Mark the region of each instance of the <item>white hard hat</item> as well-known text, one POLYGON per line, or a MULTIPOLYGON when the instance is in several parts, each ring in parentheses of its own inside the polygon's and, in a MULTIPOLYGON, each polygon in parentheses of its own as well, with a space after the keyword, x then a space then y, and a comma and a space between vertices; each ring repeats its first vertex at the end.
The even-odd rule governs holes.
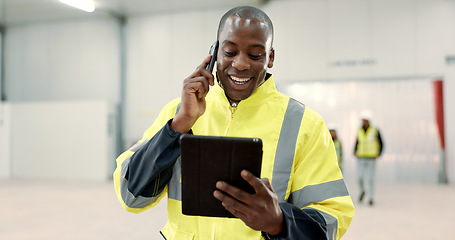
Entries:
POLYGON ((371 110, 367 109, 363 110, 360 113, 360 118, 363 119, 371 121, 372 115, 372 114, 371 110))
POLYGON ((336 130, 337 127, 335 123, 328 123, 327 126, 329 130, 336 130))

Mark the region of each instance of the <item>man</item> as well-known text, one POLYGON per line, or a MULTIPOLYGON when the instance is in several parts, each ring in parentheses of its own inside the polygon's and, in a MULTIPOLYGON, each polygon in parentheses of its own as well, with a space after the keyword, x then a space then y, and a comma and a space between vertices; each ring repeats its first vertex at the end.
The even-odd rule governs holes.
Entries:
POLYGON ((357 133, 357 137, 354 152, 358 159, 358 178, 360 189, 360 193, 359 202, 362 202, 365 196, 365 192, 366 192, 364 184, 366 180, 369 187, 369 205, 374 205, 375 181, 375 162, 377 158, 381 155, 383 147, 383 142, 379 130, 375 127, 370 124, 371 114, 370 110, 363 110, 360 115, 362 120, 363 125, 359 129, 357 133))
POLYGON ((320 116, 311 109, 276 91, 273 76, 266 71, 274 66, 275 52, 273 48, 273 24, 265 13, 255 7, 238 7, 230 10, 221 18, 218 30, 219 45, 216 78, 205 68, 211 59, 209 55, 189 77, 184 80, 181 98, 170 102, 162 111, 151 127, 145 132, 142 140, 118 158, 114 179, 117 195, 126 210, 137 213, 155 206, 164 195, 168 193, 168 222, 160 233, 167 239, 258 239, 262 237, 267 239, 338 239, 346 232, 354 213, 354 208, 336 161, 336 155, 328 130, 320 116), (181 209, 180 144, 179 138, 184 132, 189 134, 262 138, 263 144, 263 159, 261 176, 255 176, 244 169, 240 174, 255 190, 255 194, 250 194, 221 181, 217 182, 213 196, 237 218, 224 218, 189 216, 183 215, 181 209))
POLYGON ((341 142, 338 138, 335 124, 329 124, 328 126, 330 134, 331 134, 332 140, 334 144, 337 156, 338 164, 338 165, 341 171, 342 169, 342 164, 343 160, 342 155, 342 146, 341 142))

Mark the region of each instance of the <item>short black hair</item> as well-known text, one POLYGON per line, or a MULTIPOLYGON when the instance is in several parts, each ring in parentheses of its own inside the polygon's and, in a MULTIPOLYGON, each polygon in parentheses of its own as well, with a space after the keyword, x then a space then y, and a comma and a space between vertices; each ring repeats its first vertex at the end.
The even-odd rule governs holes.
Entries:
POLYGON ((231 9, 222 16, 219 23, 217 35, 217 39, 218 39, 227 19, 232 16, 237 16, 244 19, 257 19, 263 22, 267 25, 270 32, 272 38, 272 42, 271 46, 273 46, 274 32, 273 25, 271 20, 266 13, 259 9, 255 7, 249 6, 240 6, 231 9))

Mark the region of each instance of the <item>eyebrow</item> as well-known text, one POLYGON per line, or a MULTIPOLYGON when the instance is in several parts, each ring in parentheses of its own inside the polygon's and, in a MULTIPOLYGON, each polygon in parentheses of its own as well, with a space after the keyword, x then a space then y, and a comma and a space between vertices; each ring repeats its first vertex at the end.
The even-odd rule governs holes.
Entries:
MULTIPOLYGON (((265 50, 265 46, 260 44, 254 44, 248 47, 258 47, 264 50, 265 50)), ((222 44, 231 44, 235 46, 237 46, 237 44, 229 40, 224 40, 222 44)))

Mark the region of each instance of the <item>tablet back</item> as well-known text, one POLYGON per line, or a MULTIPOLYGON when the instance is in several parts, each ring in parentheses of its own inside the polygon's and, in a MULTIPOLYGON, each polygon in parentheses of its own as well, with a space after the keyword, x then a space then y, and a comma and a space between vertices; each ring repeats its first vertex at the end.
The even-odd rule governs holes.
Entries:
POLYGON ((229 137, 203 136, 184 134, 181 138, 182 193, 182 214, 191 215, 219 217, 235 217, 222 206, 220 201, 213 196, 213 193, 216 189, 215 185, 217 181, 221 180, 243 189, 248 192, 254 193, 254 189, 241 177, 240 172, 244 169, 248 170, 258 177, 260 177, 262 160, 262 140, 258 138, 243 138, 229 137))

